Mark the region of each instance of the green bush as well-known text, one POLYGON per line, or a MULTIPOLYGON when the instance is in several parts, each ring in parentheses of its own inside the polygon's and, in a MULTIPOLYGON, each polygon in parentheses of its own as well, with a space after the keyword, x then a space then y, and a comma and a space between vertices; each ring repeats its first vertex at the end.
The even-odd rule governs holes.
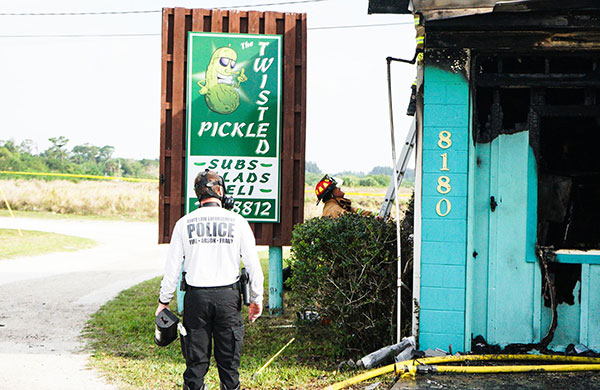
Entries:
POLYGON ((378 182, 374 178, 370 176, 367 176, 363 178, 360 178, 358 182, 359 186, 364 187, 373 187, 378 186, 378 182))
MULTIPOLYGON (((291 264, 294 271, 290 281, 293 296, 303 309, 317 311, 321 320, 311 322, 299 321, 298 327, 299 337, 312 338, 317 337, 330 348, 329 355, 340 358, 355 357, 393 343, 395 339, 397 252, 395 223, 352 214, 345 214, 337 219, 325 218, 313 218, 295 227, 292 240, 291 264)), ((407 300, 402 303, 410 312, 411 296, 405 293, 407 300)), ((410 315, 406 319, 406 329, 410 321, 410 315)))
POLYGON ((354 187, 359 185, 358 180, 359 182, 359 177, 352 175, 338 175, 340 176, 335 176, 343 180, 343 182, 342 186, 349 187, 354 187))
POLYGON ((376 175, 371 175, 372 178, 377 182, 377 186, 387 187, 389 186, 391 181, 391 177, 390 175, 378 174, 376 175))

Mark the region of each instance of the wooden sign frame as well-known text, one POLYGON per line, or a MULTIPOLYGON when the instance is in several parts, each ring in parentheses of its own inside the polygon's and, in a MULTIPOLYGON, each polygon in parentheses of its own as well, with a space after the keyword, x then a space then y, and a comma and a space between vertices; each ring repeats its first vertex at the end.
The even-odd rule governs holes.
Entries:
POLYGON ((231 33, 266 34, 278 34, 283 36, 282 130, 281 145, 281 217, 279 223, 251 223, 258 245, 279 246, 290 245, 293 226, 304 220, 304 185, 306 122, 306 59, 307 45, 306 14, 249 11, 165 8, 163 12, 162 39, 160 172, 159 195, 159 243, 168 243, 176 221, 184 215, 185 203, 186 116, 187 36, 189 31, 231 33))

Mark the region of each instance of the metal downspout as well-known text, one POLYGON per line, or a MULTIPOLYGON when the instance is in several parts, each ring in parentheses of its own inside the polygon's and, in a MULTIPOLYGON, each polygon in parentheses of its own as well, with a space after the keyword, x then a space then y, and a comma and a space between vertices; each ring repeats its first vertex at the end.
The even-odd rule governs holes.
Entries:
POLYGON ((414 203, 413 248, 413 277, 412 288, 413 294, 412 305, 412 334, 419 346, 419 334, 420 292, 421 270, 421 260, 422 202, 422 175, 423 155, 422 151, 423 139, 423 99, 422 94, 419 94, 419 85, 422 85, 422 71, 419 69, 418 74, 419 81, 417 87, 416 135, 415 153, 416 153, 415 172, 414 203))
POLYGON ((397 240, 397 311, 396 322, 397 326, 396 335, 396 341, 398 344, 401 340, 401 313, 402 295, 401 290, 403 283, 401 279, 402 274, 401 253, 401 243, 400 216, 398 194, 398 190, 397 186, 399 173, 395 167, 397 162, 395 142, 394 122, 392 98, 391 65, 391 61, 396 61, 411 64, 415 64, 418 52, 416 52, 412 60, 406 60, 398 58, 386 57, 387 67, 388 95, 389 104, 390 124, 392 155, 393 178, 392 179, 396 186, 395 191, 396 226, 397 240))

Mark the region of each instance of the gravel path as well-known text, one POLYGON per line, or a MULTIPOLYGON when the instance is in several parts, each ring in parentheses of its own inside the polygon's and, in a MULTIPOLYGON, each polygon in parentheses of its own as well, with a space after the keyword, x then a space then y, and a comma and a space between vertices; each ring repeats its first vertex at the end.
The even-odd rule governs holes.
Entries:
POLYGON ((148 279, 161 274, 167 247, 157 245, 157 224, 150 223, 107 221, 16 218, 0 217, 0 228, 47 231, 91 238, 100 244, 91 249, 74 252, 58 253, 0 261, 0 388, 13 390, 36 389, 68 390, 73 389, 100 390, 116 390, 116 386, 107 384, 97 373, 87 367, 89 353, 84 350, 86 340, 80 339, 80 333, 91 314, 122 290, 148 279))

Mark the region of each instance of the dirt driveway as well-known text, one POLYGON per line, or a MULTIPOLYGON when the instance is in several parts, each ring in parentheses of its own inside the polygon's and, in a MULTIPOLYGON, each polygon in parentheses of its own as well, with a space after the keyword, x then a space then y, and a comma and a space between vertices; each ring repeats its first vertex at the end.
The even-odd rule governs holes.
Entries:
POLYGON ((157 245, 157 226, 153 223, 17 218, 0 217, 0 228, 15 228, 53 232, 91 238, 100 243, 97 247, 76 252, 51 254, 0 261, 0 387, 13 390, 36 389, 68 390, 73 389, 100 390, 112 390, 118 388, 108 384, 94 371, 86 367, 89 355, 84 349, 85 341, 80 338, 80 334, 89 316, 120 291, 161 273, 167 247, 157 245))

